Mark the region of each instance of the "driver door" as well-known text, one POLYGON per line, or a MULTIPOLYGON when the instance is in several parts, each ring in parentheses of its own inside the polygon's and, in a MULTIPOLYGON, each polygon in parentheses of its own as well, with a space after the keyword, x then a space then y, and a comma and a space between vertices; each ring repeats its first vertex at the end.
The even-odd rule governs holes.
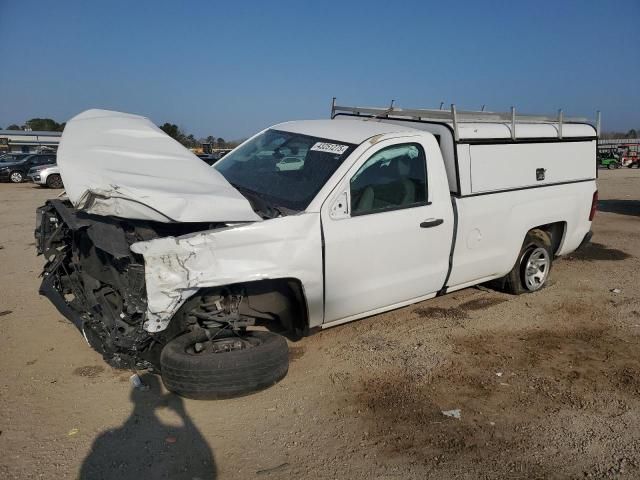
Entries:
POLYGON ((421 299, 435 293, 443 286, 447 272, 453 227, 450 200, 446 192, 447 202, 434 201, 430 187, 434 182, 433 174, 444 175, 444 171, 437 167, 430 176, 429 160, 425 152, 437 146, 420 137, 416 140, 406 138, 384 141, 367 150, 354 165, 338 187, 338 191, 324 204, 321 212, 325 247, 325 322, 353 319, 421 299))

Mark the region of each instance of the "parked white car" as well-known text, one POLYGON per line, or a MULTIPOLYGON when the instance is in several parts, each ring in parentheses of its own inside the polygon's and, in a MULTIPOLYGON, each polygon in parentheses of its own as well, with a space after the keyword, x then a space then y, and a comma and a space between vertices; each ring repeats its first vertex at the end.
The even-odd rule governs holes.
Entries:
POLYGON ((27 177, 34 183, 39 185, 57 189, 63 188, 63 183, 60 174, 60 168, 56 165, 43 165, 45 166, 35 167, 30 170, 27 177))
POLYGON ((180 394, 197 398, 221 398, 247 393, 273 384, 287 373, 287 344, 279 332, 292 338, 488 281, 513 294, 539 291, 547 282, 554 258, 572 252, 588 240, 596 205, 596 129, 585 121, 475 112, 334 107, 332 119, 281 123, 252 137, 210 168, 143 117, 99 110, 86 111, 67 123, 57 158, 69 200, 52 200, 38 210, 37 245, 47 259, 41 291, 82 331, 86 339, 114 366, 159 369, 167 388, 180 394), (306 152, 302 169, 279 169, 280 152, 294 144, 306 152), (270 331, 253 330, 253 325, 265 325, 270 331))
POLYGON ((285 157, 276 164, 276 168, 281 171, 299 170, 299 169, 303 168, 304 162, 304 158, 294 157, 285 157))

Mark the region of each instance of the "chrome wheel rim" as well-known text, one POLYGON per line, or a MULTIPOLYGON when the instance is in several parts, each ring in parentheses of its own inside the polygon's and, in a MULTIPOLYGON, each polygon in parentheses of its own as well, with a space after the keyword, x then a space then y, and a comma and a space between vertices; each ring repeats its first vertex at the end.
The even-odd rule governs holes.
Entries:
POLYGON ((16 183, 20 183, 22 180, 22 175, 19 173, 15 172, 11 174, 10 178, 12 182, 16 183))
POLYGON ((525 286, 530 291, 535 291, 541 288, 545 283, 549 273, 550 261, 549 255, 546 249, 539 247, 532 251, 527 260, 524 271, 525 286))

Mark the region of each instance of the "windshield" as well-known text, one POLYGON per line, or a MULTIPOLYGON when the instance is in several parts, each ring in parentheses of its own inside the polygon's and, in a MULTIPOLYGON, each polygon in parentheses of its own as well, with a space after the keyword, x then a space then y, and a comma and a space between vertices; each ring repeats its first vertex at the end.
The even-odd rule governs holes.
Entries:
POLYGON ((299 211, 304 210, 326 182, 355 147, 354 145, 300 134, 274 130, 267 130, 227 155, 214 166, 229 182, 251 200, 256 197, 267 203, 271 208, 299 211))

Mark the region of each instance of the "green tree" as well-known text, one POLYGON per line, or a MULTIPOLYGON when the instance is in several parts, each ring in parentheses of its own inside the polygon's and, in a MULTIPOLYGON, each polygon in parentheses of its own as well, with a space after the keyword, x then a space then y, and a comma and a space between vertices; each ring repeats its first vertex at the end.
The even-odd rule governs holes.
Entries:
POLYGON ((176 124, 172 124, 167 122, 158 127, 165 133, 172 138, 176 140, 184 146, 188 148, 193 148, 199 146, 200 142, 195 138, 193 134, 187 134, 180 129, 176 124))
POLYGON ((159 127, 162 131, 172 138, 178 141, 184 136, 177 125, 168 123, 165 123, 159 127))
POLYGON ((19 125, 15 124, 12 124, 7 127, 7 130, 22 130, 22 129, 19 125))
POLYGON ((62 131, 64 127, 64 124, 60 124, 54 120, 49 118, 34 118, 26 121, 26 127, 32 130, 37 131, 62 131))
POLYGON ((217 137, 215 144, 216 142, 217 148, 224 148, 226 143, 224 139, 220 137, 218 139, 217 137))

